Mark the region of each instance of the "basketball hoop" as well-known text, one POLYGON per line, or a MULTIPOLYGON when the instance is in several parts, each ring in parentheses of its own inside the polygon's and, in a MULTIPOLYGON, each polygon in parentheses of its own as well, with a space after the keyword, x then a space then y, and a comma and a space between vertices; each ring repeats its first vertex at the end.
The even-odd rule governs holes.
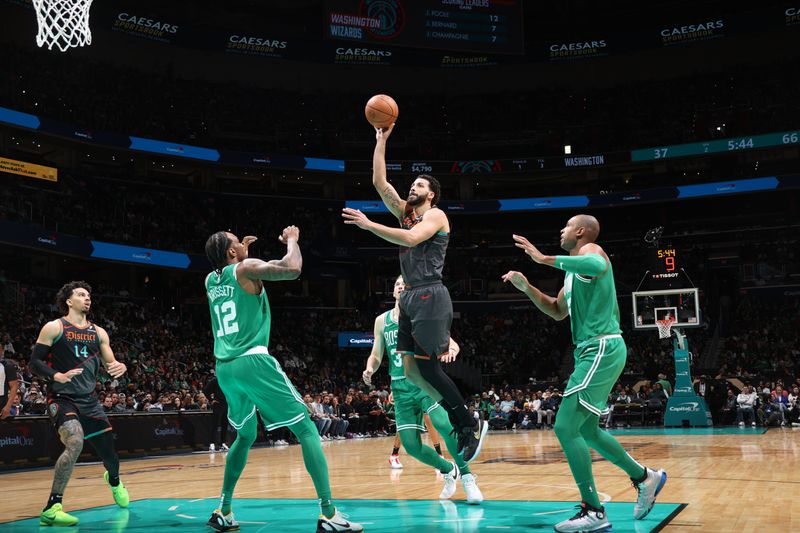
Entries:
POLYGON ((671 330, 672 326, 676 323, 676 319, 669 317, 662 320, 656 320, 657 325, 659 334, 659 338, 663 339, 671 337, 671 330))
POLYGON ((89 25, 89 12, 93 0, 31 0, 37 15, 38 31, 36 38, 37 46, 42 47, 46 45, 49 50, 55 47, 64 52, 73 47, 91 45, 91 33, 89 25))

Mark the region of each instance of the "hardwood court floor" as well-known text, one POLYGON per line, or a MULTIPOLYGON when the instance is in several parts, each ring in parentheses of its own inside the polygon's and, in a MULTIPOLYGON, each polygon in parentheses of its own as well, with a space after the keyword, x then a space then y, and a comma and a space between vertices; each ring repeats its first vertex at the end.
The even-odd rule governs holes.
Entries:
MULTIPOLYGON (((380 519, 391 520, 399 505, 432 523, 425 531, 515 531, 552 530, 549 525, 569 515, 569 505, 579 497, 553 431, 492 432, 480 457, 472 466, 487 502, 481 510, 463 504, 463 492, 459 485, 453 507, 436 503, 441 485, 434 472, 400 452, 405 469, 392 472, 387 461, 393 438, 381 438, 323 443, 330 470, 334 498, 356 520, 365 521, 368 507, 372 523, 365 531, 407 531, 407 526, 380 526, 380 519), (493 518, 504 519, 515 508, 527 516, 539 516, 535 521, 492 522, 493 518)), ((650 466, 667 470, 669 479, 659 498, 661 518, 635 524, 629 520, 630 506, 618 502, 632 502, 636 496, 625 474, 597 456, 594 465, 596 483, 603 499, 612 502, 607 508, 615 531, 650 531, 672 511, 677 510, 663 531, 726 532, 800 531, 800 430, 773 429, 763 435, 749 432, 711 435, 617 434, 618 438, 637 459, 650 466), (683 510, 665 504, 688 504, 683 510)), ((93 525, 91 516, 78 513, 83 522, 71 531, 144 531, 141 510, 151 520, 148 531, 159 531, 159 525, 175 531, 202 531, 204 521, 216 505, 226 455, 205 453, 124 461, 121 475, 131 495, 131 518, 126 527, 111 527, 122 520, 105 517, 105 526, 93 525), (174 516, 188 516, 195 521, 181 525, 174 516)), ((253 449, 235 495, 234 508, 240 521, 246 508, 270 519, 299 504, 307 527, 267 527, 265 521, 243 524, 242 531, 311 531, 316 517, 313 486, 303 467, 300 446, 253 449)), ((52 472, 51 468, 0 475, 0 522, 11 522, 38 516, 49 492, 52 472)), ((102 480, 102 465, 77 466, 65 495, 65 509, 70 511, 114 504, 102 480)), ((37 521, 0 524, 0 531, 40 531, 37 521)))

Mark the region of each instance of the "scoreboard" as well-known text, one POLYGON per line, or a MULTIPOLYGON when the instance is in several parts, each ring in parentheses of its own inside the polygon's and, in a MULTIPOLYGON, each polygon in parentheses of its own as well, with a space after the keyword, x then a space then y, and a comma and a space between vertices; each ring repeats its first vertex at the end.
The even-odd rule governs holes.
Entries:
POLYGON ((646 276, 647 287, 651 289, 660 289, 675 288, 693 286, 683 267, 681 251, 672 245, 661 245, 654 248, 649 251, 650 255, 648 267, 648 272, 646 276))
POLYGON ((325 29, 327 38, 357 41, 378 45, 389 45, 457 51, 505 54, 524 54, 522 0, 328 0, 326 4, 325 29))

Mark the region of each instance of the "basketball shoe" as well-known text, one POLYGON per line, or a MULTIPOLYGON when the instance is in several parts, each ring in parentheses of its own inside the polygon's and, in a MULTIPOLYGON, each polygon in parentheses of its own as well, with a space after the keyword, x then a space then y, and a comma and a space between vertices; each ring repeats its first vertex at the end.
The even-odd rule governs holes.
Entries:
POLYGON ((457 485, 456 482, 459 476, 459 470, 457 466, 454 462, 451 462, 453 469, 447 473, 443 473, 444 484, 439 497, 441 499, 448 499, 452 497, 456 490, 457 485))
POLYGON ((634 518, 640 520, 646 517, 652 509, 655 503, 657 495, 660 493, 667 480, 667 475, 665 471, 661 470, 656 471, 646 467, 646 475, 642 481, 631 480, 638 493, 637 501, 634 508, 634 518))
POLYGON ((611 531, 612 527, 607 518, 604 508, 595 509, 590 507, 585 503, 581 503, 579 510, 572 518, 562 521, 554 526, 554 531, 562 533, 597 533, 611 531))
POLYGON ((61 503, 55 503, 40 514, 40 526, 55 526, 59 527, 76 525, 80 522, 78 518, 63 512, 63 507, 61 503))
POLYGON ((207 523, 208 526, 219 532, 236 531, 240 530, 240 525, 235 519, 233 513, 231 512, 226 515, 223 515, 220 509, 215 509, 207 523))
POLYGON ((336 510, 334 516, 329 518, 322 514, 319 517, 317 527, 317 533, 348 533, 346 532, 358 533, 362 532, 363 528, 360 524, 347 520, 348 517, 336 510))
POLYGON ((462 474, 461 477, 462 485, 467 497, 467 503, 475 505, 480 504, 483 500, 483 496, 477 484, 475 475, 471 474, 462 474))
POLYGON ((473 428, 466 428, 462 429, 458 437, 458 449, 465 462, 469 463, 478 457, 485 439, 488 429, 488 423, 481 418, 477 422, 477 426, 473 428))
POLYGON ((120 479, 118 486, 111 486, 109 480, 109 475, 107 471, 106 471, 103 476, 106 483, 110 488, 115 501, 118 506, 122 508, 127 508, 129 504, 129 495, 127 490, 124 486, 120 479))
POLYGON ((401 469, 404 467, 403 466, 399 460, 399 457, 396 455, 391 455, 389 461, 390 467, 393 469, 401 469))

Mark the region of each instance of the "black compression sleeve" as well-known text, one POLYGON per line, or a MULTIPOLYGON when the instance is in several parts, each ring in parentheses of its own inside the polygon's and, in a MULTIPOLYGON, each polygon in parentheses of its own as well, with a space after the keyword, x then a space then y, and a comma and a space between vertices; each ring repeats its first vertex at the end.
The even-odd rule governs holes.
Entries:
POLYGON ((57 372, 46 364, 45 361, 52 347, 39 343, 37 343, 34 348, 31 356, 30 367, 34 373, 42 377, 53 378, 57 372))

